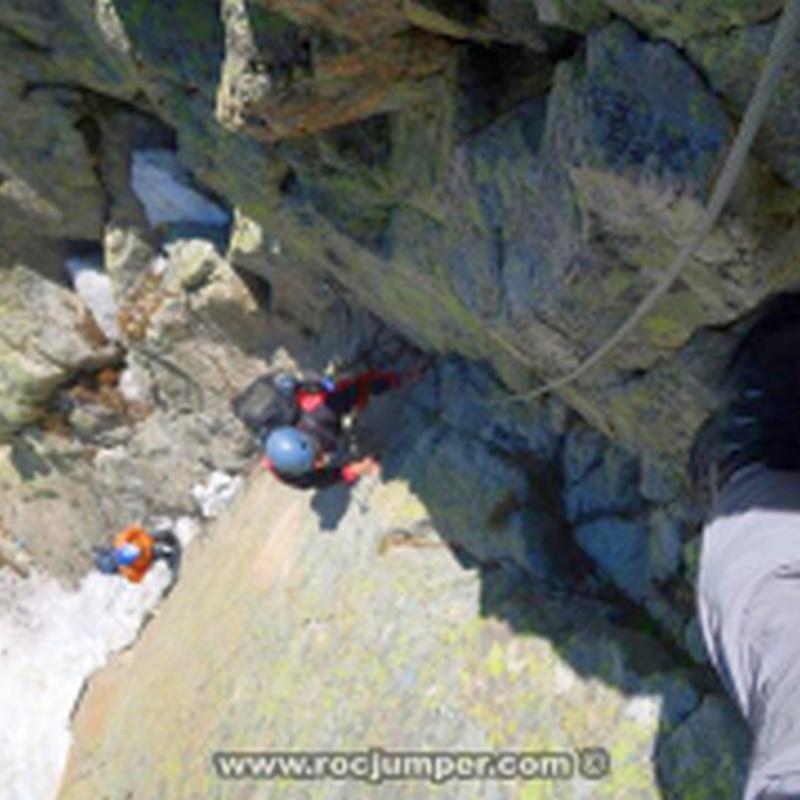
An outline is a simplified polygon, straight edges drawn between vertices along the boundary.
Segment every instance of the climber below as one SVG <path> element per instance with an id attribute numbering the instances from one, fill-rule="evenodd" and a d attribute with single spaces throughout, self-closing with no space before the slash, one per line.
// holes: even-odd
<path id="1" fill-rule="evenodd" d="M 116 535 L 112 547 L 96 548 L 94 558 L 96 566 L 101 573 L 112 575 L 120 575 L 133 583 L 140 583 L 156 561 L 162 560 L 170 567 L 173 583 L 177 577 L 182 550 L 179 540 L 170 529 L 162 529 L 150 534 L 142 527 L 136 525 L 127 528 Z"/>

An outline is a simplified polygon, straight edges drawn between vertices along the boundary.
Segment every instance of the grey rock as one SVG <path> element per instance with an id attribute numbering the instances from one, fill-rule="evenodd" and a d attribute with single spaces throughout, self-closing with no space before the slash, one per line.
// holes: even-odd
<path id="1" fill-rule="evenodd" d="M 659 503 L 667 503 L 675 498 L 681 493 L 682 487 L 679 482 L 675 480 L 674 476 L 669 474 L 659 465 L 644 458 L 640 464 L 640 475 L 639 490 L 643 498 L 649 501 Z"/>
<path id="2" fill-rule="evenodd" d="M 748 760 L 749 737 L 742 721 L 732 708 L 720 696 L 710 695 L 705 697 L 699 709 L 665 739 L 660 748 L 659 756 L 662 761 L 666 786 L 686 797 L 695 792 L 708 797 L 718 796 L 722 793 L 728 796 L 739 796 L 744 786 L 744 767 Z M 713 759 L 716 766 L 710 773 L 705 770 L 709 758 Z"/>
<path id="3" fill-rule="evenodd" d="M 579 524 L 575 531 L 575 538 L 579 545 L 610 579 L 632 600 L 642 602 L 650 591 L 653 577 L 647 555 L 646 545 L 647 539 L 647 526 L 641 522 L 611 516 L 607 516 L 592 521 Z"/>
<path id="4" fill-rule="evenodd" d="M 668 510 L 657 509 L 650 514 L 650 531 L 648 553 L 648 560 L 653 579 L 657 581 L 665 581 L 677 573 L 681 563 L 684 534 L 684 529 L 682 523 L 671 515 Z"/>
<path id="5" fill-rule="evenodd" d="M 528 488 L 524 473 L 499 458 L 491 456 L 482 445 L 435 428 L 421 435 L 414 447 L 413 464 L 407 468 L 414 483 L 432 500 L 436 525 L 441 527 L 442 534 L 479 563 L 507 559 L 528 567 L 529 537 L 539 535 L 520 512 L 527 506 Z M 534 571 L 541 573 L 543 564 L 534 564 Z M 466 463 L 472 466 L 468 472 L 462 468 Z"/>
<path id="6" fill-rule="evenodd" d="M 687 5 L 677 0 L 667 0 L 663 3 L 656 0 L 604 0 L 605 4 L 615 13 L 628 19 L 638 27 L 656 36 L 671 39 L 681 44 L 710 33 L 737 29 L 775 16 L 782 8 L 781 0 L 732 0 L 722 4 L 704 0 Z"/>
<path id="7" fill-rule="evenodd" d="M 729 101 L 739 116 L 743 115 L 762 69 L 778 24 L 770 22 L 749 27 L 727 29 L 711 36 L 693 39 L 686 47 L 690 57 L 702 70 L 715 90 Z M 757 154 L 796 189 L 800 187 L 800 152 L 797 145 L 797 132 L 800 127 L 798 77 L 800 73 L 800 57 L 790 57 L 788 65 L 767 108 L 765 120 L 755 146 Z M 780 208 L 775 208 L 774 213 L 780 213 Z"/>
<path id="8" fill-rule="evenodd" d="M 684 643 L 687 651 L 698 664 L 710 665 L 710 660 L 703 639 L 702 633 L 698 619 L 694 618 L 687 623 L 684 632 Z"/>
<path id="9" fill-rule="evenodd" d="M 0 269 L 0 306 L 5 326 L 0 336 L 0 438 L 6 440 L 16 431 L 40 417 L 48 400 L 59 386 L 81 370 L 99 367 L 116 359 L 116 353 L 96 326 L 77 296 L 67 289 L 52 282 L 23 266 Z"/>
<path id="10" fill-rule="evenodd" d="M 638 465 L 635 458 L 614 445 L 610 445 L 603 437 L 590 429 L 578 428 L 567 436 L 564 447 L 564 505 L 567 518 L 573 523 L 604 516 L 635 513 L 642 508 L 642 500 L 638 492 Z"/>
<path id="11" fill-rule="evenodd" d="M 609 10 L 603 0 L 587 0 L 583 2 L 572 0 L 533 0 L 539 18 L 542 23 L 549 26 L 558 26 L 584 32 L 607 21 L 609 17 Z"/>

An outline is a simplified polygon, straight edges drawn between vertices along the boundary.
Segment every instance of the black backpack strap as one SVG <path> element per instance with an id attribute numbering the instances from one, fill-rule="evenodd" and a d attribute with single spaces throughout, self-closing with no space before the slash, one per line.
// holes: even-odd
<path id="1" fill-rule="evenodd" d="M 343 433 L 339 417 L 324 404 L 322 404 L 312 412 L 302 413 L 296 427 L 313 438 L 319 448 L 326 453 L 335 453 L 341 446 L 343 439 Z"/>

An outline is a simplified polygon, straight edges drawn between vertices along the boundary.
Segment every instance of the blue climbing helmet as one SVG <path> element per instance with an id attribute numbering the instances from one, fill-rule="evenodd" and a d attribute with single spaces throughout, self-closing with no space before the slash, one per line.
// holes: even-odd
<path id="1" fill-rule="evenodd" d="M 141 549 L 137 546 L 131 543 L 127 543 L 114 549 L 114 555 L 119 566 L 129 566 L 135 563 L 140 557 L 142 553 Z"/>
<path id="2" fill-rule="evenodd" d="M 94 563 L 99 572 L 109 575 L 117 574 L 118 569 L 118 563 L 113 549 L 109 548 L 96 548 L 94 555 Z"/>
<path id="3" fill-rule="evenodd" d="M 298 475 L 306 473 L 312 469 L 316 455 L 316 448 L 313 440 L 310 436 L 296 428 L 287 426 L 278 428 L 271 432 L 266 438 L 264 448 L 266 455 L 277 471 L 289 475 Z"/>

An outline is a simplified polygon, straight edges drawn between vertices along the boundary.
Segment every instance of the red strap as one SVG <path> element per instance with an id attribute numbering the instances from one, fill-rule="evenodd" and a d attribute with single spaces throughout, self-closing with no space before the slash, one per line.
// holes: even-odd
<path id="1" fill-rule="evenodd" d="M 326 392 L 306 392 L 301 390 L 296 393 L 296 398 L 302 412 L 307 413 L 312 413 L 324 403 L 326 396 Z"/>
<path id="2" fill-rule="evenodd" d="M 355 469 L 355 464 L 346 464 L 341 469 L 341 476 L 344 481 L 349 484 L 355 483 L 359 478 L 360 476 Z"/>
<path id="3" fill-rule="evenodd" d="M 263 467 L 274 474 L 277 474 L 273 463 L 267 456 L 263 456 L 260 462 Z"/>

